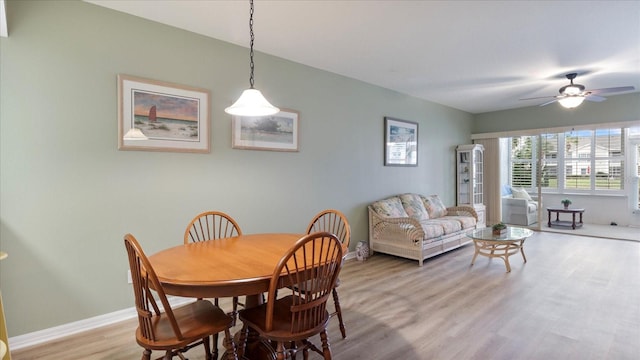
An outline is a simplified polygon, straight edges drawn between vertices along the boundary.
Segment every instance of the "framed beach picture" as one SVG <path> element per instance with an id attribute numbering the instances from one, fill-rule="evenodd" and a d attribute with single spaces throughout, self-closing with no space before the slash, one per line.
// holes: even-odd
<path id="1" fill-rule="evenodd" d="M 417 166 L 418 156 L 418 123 L 385 117 L 385 151 L 384 166 Z"/>
<path id="2" fill-rule="evenodd" d="M 208 153 L 210 149 L 209 132 L 210 114 L 210 92 L 204 89 L 152 80 L 119 74 L 117 78 L 118 86 L 118 150 L 127 150 L 189 152 Z M 131 128 L 137 128 L 146 136 L 148 140 L 129 140 L 122 138 Z"/>
<path id="3" fill-rule="evenodd" d="M 247 149 L 277 151 L 286 151 L 295 152 L 299 151 L 299 112 L 292 110 L 282 109 L 279 113 L 270 116 L 254 117 L 232 116 L 232 148 L 239 149 Z"/>

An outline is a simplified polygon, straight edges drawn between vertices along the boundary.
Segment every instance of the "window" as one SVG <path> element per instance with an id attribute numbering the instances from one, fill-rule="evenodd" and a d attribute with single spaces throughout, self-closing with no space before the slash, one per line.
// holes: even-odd
<path id="1" fill-rule="evenodd" d="M 638 197 L 635 199 L 636 205 L 636 210 L 640 210 L 640 180 L 639 182 L 640 176 L 640 145 L 635 145 L 636 151 L 636 163 L 635 165 L 636 173 L 634 177 L 638 192 L 637 193 Z"/>
<path id="2" fill-rule="evenodd" d="M 631 133 L 629 138 L 630 142 L 629 153 L 630 157 L 629 178 L 630 200 L 630 204 L 632 208 L 636 213 L 640 213 L 640 128 L 636 128 L 637 134 L 633 134 L 633 129 L 629 132 Z"/>
<path id="3" fill-rule="evenodd" d="M 575 132 L 568 132 L 564 133 L 565 147 L 564 156 L 565 174 L 564 189 L 578 189 L 587 190 L 591 189 L 590 179 L 591 167 L 592 145 L 593 131 L 589 130 Z"/>
<path id="4" fill-rule="evenodd" d="M 537 187 L 537 158 L 538 148 L 540 148 L 541 155 L 540 170 L 541 187 L 554 189 L 558 189 L 558 134 L 544 134 L 539 138 L 536 136 L 524 136 L 511 138 L 511 144 L 510 155 L 511 159 L 510 176 L 512 186 L 532 189 Z"/>
<path id="5" fill-rule="evenodd" d="M 530 136 L 512 137 L 511 140 L 511 149 L 510 153 L 511 159 L 511 184 L 515 187 L 532 188 L 535 180 L 533 176 L 534 173 L 533 148 L 535 137 Z"/>
<path id="6" fill-rule="evenodd" d="M 541 182 L 540 187 L 548 189 L 558 189 L 558 134 L 543 134 L 540 136 L 541 158 Z"/>
<path id="7" fill-rule="evenodd" d="M 604 130 L 597 130 L 595 133 L 595 189 L 600 189 L 623 190 L 623 166 L 624 160 L 623 156 L 624 142 L 624 138 L 622 129 L 606 129 Z"/>
<path id="8" fill-rule="evenodd" d="M 620 193 L 624 190 L 625 148 L 625 130 L 620 128 L 571 131 L 561 133 L 543 134 L 539 136 L 527 136 L 511 137 L 510 142 L 510 175 L 511 185 L 531 190 L 537 187 L 537 167 L 540 166 L 540 187 L 544 190 L 563 192 L 616 192 Z M 541 159 L 538 163 L 538 153 Z"/>

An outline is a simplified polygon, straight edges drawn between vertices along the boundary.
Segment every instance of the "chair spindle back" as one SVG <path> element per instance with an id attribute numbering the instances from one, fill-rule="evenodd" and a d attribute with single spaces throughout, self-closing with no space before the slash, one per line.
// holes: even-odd
<path id="1" fill-rule="evenodd" d="M 186 229 L 184 236 L 184 243 L 205 241 L 242 235 L 242 231 L 236 221 L 231 217 L 225 213 L 216 211 L 206 211 L 196 216 L 189 224 Z"/>

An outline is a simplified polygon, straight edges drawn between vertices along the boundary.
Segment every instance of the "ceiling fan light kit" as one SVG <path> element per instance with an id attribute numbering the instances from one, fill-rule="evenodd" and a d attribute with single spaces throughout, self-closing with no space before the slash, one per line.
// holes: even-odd
<path id="1" fill-rule="evenodd" d="M 558 102 L 565 108 L 572 109 L 570 108 L 575 108 L 581 104 L 585 100 L 585 96 L 577 96 L 573 95 L 575 96 L 569 96 L 559 99 Z"/>
<path id="2" fill-rule="evenodd" d="M 545 106 L 557 101 L 562 107 L 570 109 L 575 108 L 582 104 L 586 100 L 594 102 L 600 102 L 606 100 L 606 98 L 595 95 L 597 94 L 621 92 L 634 90 L 635 86 L 627 86 L 589 90 L 585 90 L 585 86 L 580 84 L 574 84 L 573 81 L 576 77 L 578 73 L 570 73 L 565 75 L 568 80 L 570 80 L 570 84 L 562 87 L 559 90 L 560 95 L 554 96 L 538 97 L 519 99 L 522 100 L 527 100 L 551 98 L 552 100 L 546 102 L 538 106 Z"/>

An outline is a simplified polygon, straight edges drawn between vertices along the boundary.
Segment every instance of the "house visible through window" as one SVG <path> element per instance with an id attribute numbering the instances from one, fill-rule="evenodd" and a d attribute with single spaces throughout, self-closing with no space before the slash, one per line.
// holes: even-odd
<path id="1" fill-rule="evenodd" d="M 539 136 L 522 136 L 510 138 L 510 174 L 511 186 L 522 187 L 531 191 L 537 187 L 537 173 L 540 172 L 540 185 L 543 191 L 558 192 L 618 193 L 622 194 L 624 189 L 625 147 L 626 131 L 620 128 L 570 131 L 560 133 L 543 134 Z"/>

